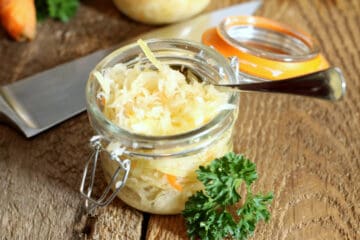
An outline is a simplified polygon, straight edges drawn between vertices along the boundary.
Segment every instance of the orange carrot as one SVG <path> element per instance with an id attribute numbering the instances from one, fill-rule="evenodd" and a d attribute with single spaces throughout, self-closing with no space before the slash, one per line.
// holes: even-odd
<path id="1" fill-rule="evenodd" d="M 36 33 L 36 12 L 35 7 L 34 0 L 0 0 L 0 17 L 1 23 L 10 35 L 17 41 L 30 40 L 34 38 Z"/>
<path id="2" fill-rule="evenodd" d="M 166 176 L 166 178 L 168 182 L 172 187 L 178 191 L 182 192 L 180 191 L 182 191 L 182 186 L 176 181 L 177 179 L 175 178 L 177 177 L 169 174 L 165 174 Z"/>

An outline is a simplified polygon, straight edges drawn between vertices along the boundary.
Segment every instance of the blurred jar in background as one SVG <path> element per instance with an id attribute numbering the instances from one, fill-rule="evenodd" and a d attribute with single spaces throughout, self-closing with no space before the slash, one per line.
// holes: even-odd
<path id="1" fill-rule="evenodd" d="M 164 24 L 171 23 L 183 20 L 195 15 L 201 12 L 209 4 L 210 0 L 113 0 L 118 9 L 123 13 L 134 20 L 149 24 Z"/>

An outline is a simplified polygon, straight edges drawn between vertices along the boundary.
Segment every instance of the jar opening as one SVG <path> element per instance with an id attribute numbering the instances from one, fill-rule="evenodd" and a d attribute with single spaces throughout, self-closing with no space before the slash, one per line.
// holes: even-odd
<path id="1" fill-rule="evenodd" d="M 222 21 L 218 28 L 219 35 L 229 44 L 243 51 L 253 55 L 266 58 L 285 62 L 302 61 L 308 60 L 313 58 L 319 54 L 319 47 L 312 38 L 304 33 L 294 30 L 286 26 L 271 20 L 259 17 L 250 17 L 239 16 L 235 17 L 229 17 Z"/>
<path id="2" fill-rule="evenodd" d="M 91 73 L 86 89 L 87 107 L 89 114 L 90 121 L 98 133 L 102 135 L 110 141 L 118 141 L 129 149 L 164 149 L 163 155 L 167 154 L 166 149 L 185 144 L 193 144 L 202 147 L 198 143 L 208 138 L 209 134 L 215 136 L 229 125 L 229 121 L 233 119 L 233 114 L 234 110 L 223 110 L 208 123 L 198 128 L 182 133 L 176 135 L 156 136 L 150 136 L 133 133 L 116 125 L 104 116 L 98 103 L 96 95 L 100 86 L 94 76 Z M 177 68 L 190 69 L 199 75 L 217 80 L 224 79 L 230 83 L 236 83 L 237 80 L 233 71 L 225 58 L 212 49 L 198 43 L 182 40 L 165 40 L 157 39 L 147 41 L 147 43 L 155 55 L 157 59 L 164 63 Z M 133 65 L 139 61 L 145 61 L 140 57 L 141 50 L 137 44 L 133 44 L 115 51 L 99 63 L 94 70 L 98 70 L 113 66 L 118 63 L 126 64 L 128 67 Z M 228 103 L 238 106 L 239 98 L 238 93 L 229 93 Z"/>

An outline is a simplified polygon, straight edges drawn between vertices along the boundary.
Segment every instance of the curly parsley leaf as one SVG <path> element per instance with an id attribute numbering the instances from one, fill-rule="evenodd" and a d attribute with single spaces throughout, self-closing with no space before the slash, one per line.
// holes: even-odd
<path id="1" fill-rule="evenodd" d="M 46 19 L 44 18 L 49 17 L 65 22 L 69 21 L 69 19 L 75 15 L 79 5 L 79 0 L 35 0 L 35 4 L 37 12 L 37 18 L 40 20 Z"/>
<path id="2" fill-rule="evenodd" d="M 189 198 L 182 213 L 186 222 L 188 236 L 192 239 L 198 238 L 208 240 L 222 239 L 226 237 L 231 237 L 235 239 L 244 240 L 253 234 L 256 225 L 260 220 L 268 221 L 270 217 L 270 213 L 267 209 L 273 198 L 273 194 L 269 193 L 265 195 L 258 194 L 254 196 L 251 190 L 251 185 L 257 178 L 256 165 L 242 155 L 237 155 L 231 152 L 221 158 L 215 159 L 209 166 L 200 166 L 196 172 L 199 180 L 203 183 L 205 187 L 204 191 L 199 191 Z M 237 221 L 228 210 L 242 198 L 237 191 L 244 182 L 247 192 L 245 202 L 242 207 L 237 210 Z"/>

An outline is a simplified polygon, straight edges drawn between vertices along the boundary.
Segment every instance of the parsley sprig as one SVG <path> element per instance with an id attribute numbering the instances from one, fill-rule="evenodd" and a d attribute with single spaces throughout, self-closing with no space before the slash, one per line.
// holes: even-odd
<path id="1" fill-rule="evenodd" d="M 74 16 L 78 8 L 79 4 L 79 0 L 35 0 L 36 9 L 37 13 L 37 17 L 40 21 L 48 17 L 66 22 L 69 21 L 70 18 Z"/>
<path id="2" fill-rule="evenodd" d="M 209 240 L 222 239 L 226 237 L 232 237 L 233 239 L 244 240 L 253 234 L 257 223 L 262 220 L 268 221 L 270 217 L 270 213 L 268 207 L 272 201 L 273 197 L 272 192 L 265 195 L 252 194 L 251 185 L 257 178 L 256 165 L 242 155 L 237 155 L 232 152 L 220 158 L 216 159 L 207 166 L 200 166 L 196 172 L 199 180 L 203 183 L 205 187 L 204 191 L 199 191 L 189 198 L 182 213 L 185 219 L 187 228 L 187 233 L 190 239 L 196 239 Z M 238 190 L 244 182 L 247 192 L 245 202 L 236 212 L 237 216 L 235 220 L 229 209 L 241 200 Z"/>

